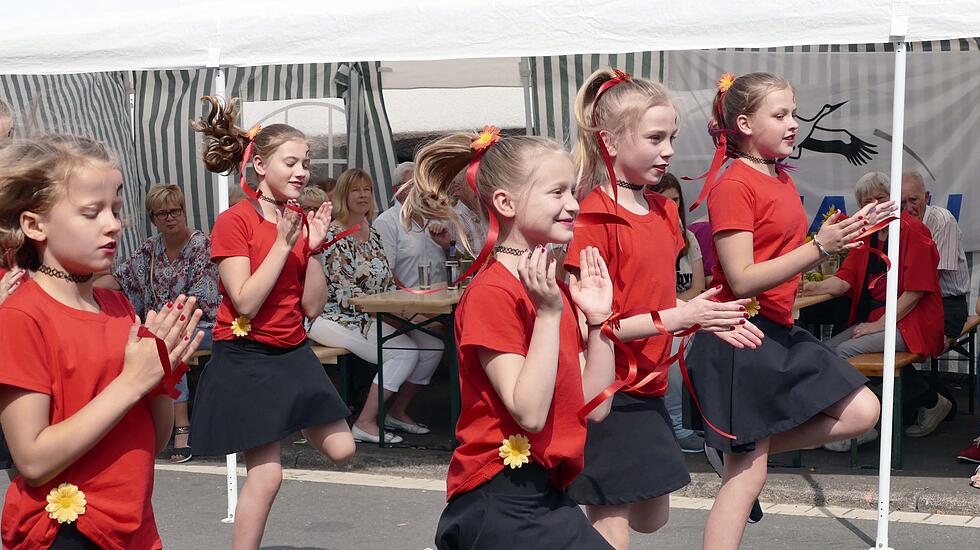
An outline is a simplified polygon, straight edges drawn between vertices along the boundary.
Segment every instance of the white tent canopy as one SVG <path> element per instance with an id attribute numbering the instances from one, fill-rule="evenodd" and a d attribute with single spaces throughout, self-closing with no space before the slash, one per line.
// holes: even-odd
<path id="1" fill-rule="evenodd" d="M 729 0 L 686 2 L 659 0 L 370 0 L 359 2 L 326 2 L 319 0 L 178 0 L 171 1 L 93 0 L 83 3 L 60 0 L 44 0 L 5 6 L 0 21 L 0 74 L 47 74 L 214 67 L 253 67 L 261 65 L 371 61 L 411 61 L 726 48 L 762 48 L 796 45 L 935 41 L 980 36 L 980 13 L 974 0 L 865 0 L 861 2 L 815 2 L 811 0 L 763 0 L 746 6 Z M 884 385 L 877 549 L 888 548 L 889 459 L 896 320 L 897 269 L 890 269 L 887 280 Z M 894 108 L 891 173 L 894 181 L 902 172 L 905 78 L 904 46 L 896 47 Z M 896 265 L 899 223 L 892 223 L 889 256 Z M 229 492 L 235 488 L 234 455 L 229 455 Z M 219 71 L 215 86 L 220 93 L 225 90 L 223 72 Z M 892 186 L 892 199 L 899 199 L 899 186 Z M 229 517 L 235 510 L 229 497 Z"/>
<path id="2" fill-rule="evenodd" d="M 182 0 L 170 1 L 95 0 L 81 3 L 64 0 L 45 0 L 5 5 L 0 23 L 0 74 L 40 74 L 204 67 L 375 60 L 384 61 L 481 58 L 737 47 L 771 47 L 789 45 L 887 42 L 892 32 L 893 15 L 909 15 L 906 41 L 940 40 L 980 35 L 980 13 L 974 0 L 866 0 L 862 2 L 814 2 L 810 0 L 757 1 L 749 8 L 727 0 L 684 2 L 660 0 L 458 0 L 368 0 L 364 2 L 324 2 L 320 0 Z"/>

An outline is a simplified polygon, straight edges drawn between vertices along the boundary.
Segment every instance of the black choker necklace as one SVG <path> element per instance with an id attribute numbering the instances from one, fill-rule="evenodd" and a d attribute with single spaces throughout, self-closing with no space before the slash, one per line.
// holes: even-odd
<path id="1" fill-rule="evenodd" d="M 73 274 L 54 268 L 44 265 L 38 267 L 37 271 L 52 277 L 66 280 L 77 283 L 82 283 L 87 282 L 93 278 L 93 274 L 91 273 L 82 275 L 78 274 Z"/>
<path id="2" fill-rule="evenodd" d="M 259 198 L 261 200 L 272 203 L 278 206 L 285 206 L 289 201 L 280 201 L 273 198 L 265 195 L 260 195 Z"/>
<path id="3" fill-rule="evenodd" d="M 633 184 L 629 182 L 622 180 L 617 180 L 617 186 L 628 189 L 634 191 L 639 191 L 644 189 L 644 185 Z"/>
<path id="4" fill-rule="evenodd" d="M 501 246 L 499 245 L 494 247 L 493 252 L 496 253 L 502 253 L 517 256 L 519 257 L 527 254 L 528 250 L 524 249 L 520 249 L 511 247 Z"/>
<path id="5" fill-rule="evenodd" d="M 779 161 L 776 159 L 768 159 L 751 155 L 739 150 L 733 150 L 734 155 L 756 163 L 768 165 L 774 165 Z"/>

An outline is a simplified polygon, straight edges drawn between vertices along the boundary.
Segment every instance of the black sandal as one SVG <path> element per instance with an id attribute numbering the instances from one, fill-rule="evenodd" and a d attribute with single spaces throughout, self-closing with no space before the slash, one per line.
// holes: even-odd
<path id="1" fill-rule="evenodd" d="M 177 464 L 184 463 L 192 459 L 193 455 L 189 446 L 177 447 L 175 446 L 172 451 L 170 461 L 173 464 Z M 180 426 L 175 428 L 175 435 L 185 435 L 189 436 L 190 432 L 190 426 Z"/>

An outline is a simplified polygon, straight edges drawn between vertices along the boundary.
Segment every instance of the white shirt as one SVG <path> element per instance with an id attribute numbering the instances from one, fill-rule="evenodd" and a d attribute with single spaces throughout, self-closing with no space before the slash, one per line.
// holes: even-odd
<path id="1" fill-rule="evenodd" d="M 455 209 L 460 219 L 473 257 L 475 258 L 481 250 L 484 244 L 488 228 L 488 223 L 484 221 L 478 213 L 471 211 L 461 200 L 456 204 Z M 465 251 L 461 242 L 457 237 L 457 245 L 461 252 Z M 455 226 L 451 226 L 451 227 L 455 234 Z"/>
<path id="2" fill-rule="evenodd" d="M 686 236 L 689 244 L 687 254 L 678 260 L 676 271 L 676 291 L 678 295 L 690 289 L 693 283 L 693 277 L 692 262 L 701 261 L 702 255 L 698 241 L 695 235 L 690 231 L 685 229 Z"/>
<path id="3" fill-rule="evenodd" d="M 446 257 L 443 248 L 433 241 L 427 230 L 414 223 L 411 231 L 406 231 L 402 226 L 400 217 L 401 203 L 396 201 L 395 205 L 385 211 L 377 217 L 372 225 L 380 235 L 389 265 L 400 283 L 408 287 L 418 287 L 418 267 L 420 263 L 430 262 L 432 283 L 446 282 L 445 264 Z"/>
<path id="4" fill-rule="evenodd" d="M 923 217 L 923 222 L 929 229 L 939 252 L 940 259 L 938 267 L 941 291 L 944 297 L 965 295 L 969 292 L 970 276 L 968 265 L 962 243 L 962 233 L 955 218 L 950 211 L 942 207 L 927 205 Z"/>

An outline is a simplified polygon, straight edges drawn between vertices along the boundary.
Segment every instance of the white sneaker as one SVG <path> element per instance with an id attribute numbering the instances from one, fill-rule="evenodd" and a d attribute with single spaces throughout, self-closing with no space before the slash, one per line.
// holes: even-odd
<path id="1" fill-rule="evenodd" d="M 848 452 L 851 447 L 851 439 L 845 439 L 839 441 L 831 442 L 823 445 L 823 449 L 834 452 Z M 879 435 L 878 431 L 874 428 L 858 436 L 856 444 L 859 446 L 865 443 L 876 440 Z"/>
<path id="2" fill-rule="evenodd" d="M 355 441 L 360 442 L 379 443 L 379 436 L 368 433 L 359 428 L 356 425 L 351 427 L 351 431 Z M 389 431 L 385 433 L 385 443 L 402 443 L 403 438 Z"/>
<path id="3" fill-rule="evenodd" d="M 910 437 L 924 437 L 936 430 L 952 409 L 952 402 L 942 395 L 937 393 L 938 400 L 936 405 L 931 408 L 922 407 L 917 410 L 917 418 L 915 423 L 907 428 L 904 433 Z"/>

